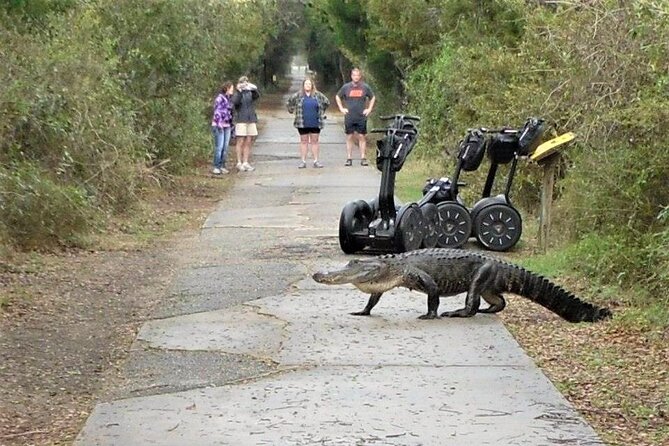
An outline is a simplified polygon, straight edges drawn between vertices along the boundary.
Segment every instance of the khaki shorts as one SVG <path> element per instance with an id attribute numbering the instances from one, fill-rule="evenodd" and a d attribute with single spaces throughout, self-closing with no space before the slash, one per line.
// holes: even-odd
<path id="1" fill-rule="evenodd" d="M 235 126 L 235 132 L 236 136 L 257 136 L 258 134 L 256 123 L 237 123 Z"/>

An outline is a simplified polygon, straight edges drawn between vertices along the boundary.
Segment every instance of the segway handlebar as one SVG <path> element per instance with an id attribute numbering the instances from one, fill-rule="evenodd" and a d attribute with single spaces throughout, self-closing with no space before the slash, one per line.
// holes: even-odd
<path id="1" fill-rule="evenodd" d="M 468 129 L 468 131 L 474 130 L 478 130 L 482 132 L 483 133 L 506 133 L 510 134 L 514 133 L 518 133 L 522 130 L 520 129 L 509 128 L 505 127 L 500 129 L 491 129 L 483 127 L 476 129 Z"/>
<path id="2" fill-rule="evenodd" d="M 420 117 L 415 116 L 411 115 L 407 115 L 397 114 L 399 115 L 385 116 L 379 117 L 379 119 L 384 120 L 392 120 L 396 119 L 403 120 L 409 120 L 420 121 Z"/>
<path id="3" fill-rule="evenodd" d="M 370 133 L 383 133 L 392 132 L 398 134 L 416 134 L 416 130 L 413 129 L 409 130 L 401 129 L 397 129 L 390 127 L 392 128 L 378 128 L 372 129 L 371 128 Z"/>

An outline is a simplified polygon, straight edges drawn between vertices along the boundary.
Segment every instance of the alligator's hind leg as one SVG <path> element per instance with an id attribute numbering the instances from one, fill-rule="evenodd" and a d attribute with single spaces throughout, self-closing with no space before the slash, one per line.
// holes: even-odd
<path id="1" fill-rule="evenodd" d="M 506 302 L 504 298 L 501 294 L 487 293 L 483 293 L 482 297 L 489 305 L 489 307 L 482 309 L 477 310 L 480 313 L 496 313 L 504 309 L 506 305 Z"/>
<path id="2" fill-rule="evenodd" d="M 481 296 L 493 285 L 497 270 L 493 262 L 486 262 L 475 272 L 466 297 L 465 307 L 454 311 L 448 311 L 441 314 L 442 317 L 472 317 L 479 311 Z"/>
<path id="3" fill-rule="evenodd" d="M 366 306 L 362 311 L 349 313 L 352 315 L 359 316 L 369 316 L 372 308 L 378 303 L 382 294 L 383 293 L 374 293 L 369 296 L 370 297 Z"/>

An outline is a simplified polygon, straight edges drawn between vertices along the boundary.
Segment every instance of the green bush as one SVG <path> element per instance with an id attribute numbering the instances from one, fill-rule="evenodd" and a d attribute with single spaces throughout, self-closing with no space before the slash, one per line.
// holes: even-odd
<path id="1" fill-rule="evenodd" d="M 276 3 L 268 1 L 212 3 L 204 0 L 163 0 L 148 3 L 140 0 L 59 0 L 55 2 L 13 2 L 0 8 L 0 83 L 0 169 L 13 173 L 2 180 L 14 185 L 12 198 L 3 198 L 3 241 L 24 247 L 71 243 L 77 230 L 88 231 L 83 214 L 114 213 L 126 210 L 139 199 L 144 188 L 152 187 L 210 154 L 209 116 L 201 114 L 205 104 L 209 110 L 216 89 L 223 81 L 248 72 L 257 71 L 266 42 L 275 32 Z M 22 229 L 32 210 L 45 231 Z M 38 213 L 40 200 L 53 200 L 53 205 Z M 57 223 L 61 221 L 71 222 L 58 231 Z M 80 210 L 71 215 L 69 205 Z"/>
<path id="2" fill-rule="evenodd" d="M 409 107 L 411 111 L 423 117 L 421 138 L 414 155 L 434 162 L 445 148 L 449 155 L 440 168 L 452 173 L 456 145 L 468 127 L 482 126 L 521 125 L 527 116 L 542 116 L 550 124 L 546 138 L 569 131 L 577 133 L 577 141 L 565 150 L 556 184 L 556 202 L 553 213 L 553 233 L 574 252 L 572 263 L 589 276 L 622 287 L 640 287 L 651 294 L 668 287 L 666 248 L 669 229 L 666 212 L 669 201 L 669 181 L 666 124 L 669 120 L 669 46 L 669 9 L 659 3 L 636 1 L 623 4 L 617 1 L 603 0 L 574 8 L 557 6 L 553 7 L 519 8 L 520 2 L 490 2 L 489 7 L 509 4 L 508 17 L 515 15 L 505 33 L 490 28 L 484 14 L 451 32 L 445 27 L 438 50 L 432 58 L 416 65 L 408 74 Z M 513 201 L 528 214 L 538 210 L 541 169 L 522 165 L 514 183 Z M 468 201 L 482 185 L 486 171 L 485 167 L 466 176 Z M 448 8 L 467 6 L 462 2 L 448 2 Z M 400 36 L 406 30 L 393 29 L 393 33 Z"/>
<path id="3" fill-rule="evenodd" d="M 79 236 L 90 229 L 95 216 L 85 191 L 74 186 L 60 185 L 42 175 L 41 167 L 28 163 L 12 165 L 10 169 L 0 169 L 0 230 L 3 234 L 0 239 L 6 238 L 12 241 L 17 247 L 25 249 L 38 249 L 49 248 L 55 245 L 73 246 L 79 244 Z"/>
<path id="4" fill-rule="evenodd" d="M 246 2 L 210 2 L 195 0 L 164 0 L 147 3 L 142 0 L 103 1 L 99 14 L 106 38 L 112 41 L 114 56 L 118 61 L 118 78 L 123 84 L 136 115 L 136 126 L 147 135 L 146 157 L 150 164 L 166 170 L 170 173 L 180 173 L 195 160 L 210 153 L 208 123 L 201 111 L 205 105 L 209 108 L 216 89 L 226 79 L 232 80 L 240 75 L 254 70 L 259 63 L 267 40 L 274 27 L 271 23 L 273 9 L 268 1 L 257 5 Z"/>

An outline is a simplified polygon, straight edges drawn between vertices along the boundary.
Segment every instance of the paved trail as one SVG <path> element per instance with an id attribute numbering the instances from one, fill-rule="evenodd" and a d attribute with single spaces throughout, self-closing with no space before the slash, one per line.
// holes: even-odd
<path id="1" fill-rule="evenodd" d="M 396 289 L 384 296 L 371 317 L 349 317 L 348 312 L 363 308 L 368 297 L 349 286 L 323 287 L 308 278 L 316 270 L 344 263 L 348 258 L 339 251 L 337 232 L 339 214 L 344 204 L 352 199 L 369 199 L 378 194 L 379 174 L 374 167 L 344 167 L 345 152 L 340 117 L 332 112 L 322 135 L 323 169 L 297 169 L 297 138 L 290 115 L 281 109 L 261 112 L 262 130 L 255 147 L 256 172 L 238 174 L 232 191 L 206 220 L 199 236 L 185 252 L 184 268 L 153 319 L 142 327 L 126 365 L 124 382 L 97 405 L 74 445 L 81 446 L 196 445 L 602 445 L 596 435 L 523 352 L 496 316 L 481 315 L 465 320 L 417 321 L 426 308 L 424 295 Z M 462 306 L 464 296 L 442 300 L 442 310 Z"/>

